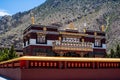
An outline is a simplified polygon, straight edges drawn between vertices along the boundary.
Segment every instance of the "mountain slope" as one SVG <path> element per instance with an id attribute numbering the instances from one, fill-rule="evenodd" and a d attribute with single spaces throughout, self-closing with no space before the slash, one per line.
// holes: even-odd
<path id="1" fill-rule="evenodd" d="M 12 44 L 14 44 L 16 48 L 22 48 L 22 37 L 21 35 L 24 29 L 31 23 L 30 20 L 30 16 L 31 12 L 33 12 L 35 17 L 35 23 L 38 24 L 38 23 L 41 24 L 48 25 L 52 23 L 57 23 L 59 22 L 63 24 L 63 27 L 67 27 L 68 24 L 72 21 L 73 21 L 75 27 L 77 27 L 80 31 L 84 28 L 95 30 L 99 30 L 101 25 L 105 25 L 106 26 L 106 30 L 107 36 L 106 35 L 108 47 L 109 50 L 112 47 L 111 44 L 115 45 L 117 43 L 115 42 L 120 42 L 120 14 L 120 8 L 119 10 L 120 4 L 120 0 L 45 0 L 47 1 L 43 4 L 28 11 L 22 13 L 20 12 L 12 16 L 5 16 L 0 19 L 0 33 L 1 31 L 0 40 L 0 44 L 4 46 L 9 46 Z M 86 26 L 83 25 L 86 24 Z"/>

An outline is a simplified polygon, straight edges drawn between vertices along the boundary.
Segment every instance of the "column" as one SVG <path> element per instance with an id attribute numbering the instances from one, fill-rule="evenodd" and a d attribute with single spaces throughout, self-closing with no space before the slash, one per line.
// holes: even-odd
<path id="1" fill-rule="evenodd" d="M 82 51 L 80 54 L 81 57 L 84 57 L 84 53 Z"/>
<path id="2" fill-rule="evenodd" d="M 60 54 L 60 57 L 63 57 L 63 52 L 61 50 L 59 54 Z"/>

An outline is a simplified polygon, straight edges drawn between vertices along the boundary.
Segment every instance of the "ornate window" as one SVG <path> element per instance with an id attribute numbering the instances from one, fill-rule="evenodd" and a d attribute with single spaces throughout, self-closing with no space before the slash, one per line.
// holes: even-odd
<path id="1" fill-rule="evenodd" d="M 72 38 L 68 37 L 63 37 L 62 40 L 64 42 L 79 42 L 79 38 L 74 38 L 70 37 Z"/>
<path id="2" fill-rule="evenodd" d="M 63 42 L 66 42 L 66 38 L 64 36 L 63 38 Z"/>
<path id="3" fill-rule="evenodd" d="M 37 37 L 36 42 L 42 44 L 46 43 L 46 36 L 42 34 L 38 34 Z"/>
<path id="4" fill-rule="evenodd" d="M 101 40 L 99 39 L 95 39 L 95 43 L 94 46 L 97 47 L 101 47 Z"/>

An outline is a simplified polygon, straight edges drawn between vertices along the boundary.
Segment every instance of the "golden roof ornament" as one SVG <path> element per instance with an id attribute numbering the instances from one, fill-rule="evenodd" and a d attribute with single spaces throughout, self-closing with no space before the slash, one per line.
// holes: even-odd
<path id="1" fill-rule="evenodd" d="M 46 31 L 48 29 L 45 27 L 43 27 L 43 30 Z"/>
<path id="2" fill-rule="evenodd" d="M 86 28 L 85 29 L 84 27 L 83 32 L 86 33 Z"/>
<path id="3" fill-rule="evenodd" d="M 82 38 L 82 42 L 84 42 L 84 38 Z"/>
<path id="4" fill-rule="evenodd" d="M 31 15 L 31 23 L 34 24 L 35 24 L 35 20 L 32 12 Z"/>
<path id="5" fill-rule="evenodd" d="M 78 29 L 76 28 L 75 28 L 73 23 L 72 21 L 69 25 L 69 28 L 67 29 L 76 30 Z"/>
<path id="6" fill-rule="evenodd" d="M 94 32 L 94 35 L 97 36 L 97 32 Z"/>
<path id="7" fill-rule="evenodd" d="M 61 37 L 59 35 L 59 41 L 61 41 Z"/>
<path id="8" fill-rule="evenodd" d="M 71 29 L 74 29 L 74 26 L 72 22 L 69 24 L 69 28 Z"/>
<path id="9" fill-rule="evenodd" d="M 104 33 L 105 29 L 105 26 L 103 25 L 102 24 L 101 29 Z"/>

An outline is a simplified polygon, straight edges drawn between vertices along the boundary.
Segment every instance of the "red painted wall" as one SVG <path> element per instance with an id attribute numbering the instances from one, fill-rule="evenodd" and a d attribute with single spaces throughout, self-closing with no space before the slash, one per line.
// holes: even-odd
<path id="1" fill-rule="evenodd" d="M 0 74 L 3 75 L 4 75 L 12 79 L 13 80 L 120 80 L 120 75 L 119 77 L 120 71 L 120 69 L 17 69 L 19 68 L 14 69 L 4 68 L 5 69 L 0 69 Z"/>

